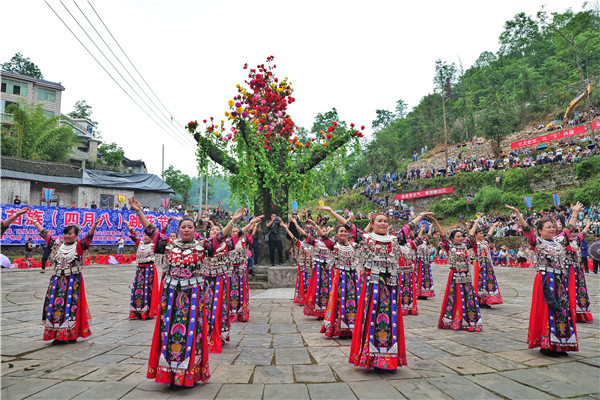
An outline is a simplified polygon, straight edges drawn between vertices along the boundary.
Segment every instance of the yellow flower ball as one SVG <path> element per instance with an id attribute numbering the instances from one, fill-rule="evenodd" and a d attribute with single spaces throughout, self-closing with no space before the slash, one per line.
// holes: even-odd
<path id="1" fill-rule="evenodd" d="M 226 117 L 229 117 L 230 115 L 230 113 L 226 111 L 225 114 Z"/>
<path id="2" fill-rule="evenodd" d="M 235 103 L 233 100 L 229 100 L 228 103 L 230 107 L 233 107 Z"/>
<path id="3" fill-rule="evenodd" d="M 244 111 L 242 107 L 239 107 L 236 109 L 238 113 L 242 113 Z"/>

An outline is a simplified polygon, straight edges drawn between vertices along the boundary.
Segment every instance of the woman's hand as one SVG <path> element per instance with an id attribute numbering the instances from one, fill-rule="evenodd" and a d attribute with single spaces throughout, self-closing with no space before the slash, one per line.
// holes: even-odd
<path id="1" fill-rule="evenodd" d="M 316 209 L 321 210 L 328 212 L 332 212 L 333 211 L 331 207 L 329 206 L 317 206 Z"/>
<path id="2" fill-rule="evenodd" d="M 14 215 L 18 217 L 24 214 L 25 214 L 31 210 L 31 207 L 25 207 L 27 208 L 22 208 L 17 211 L 16 211 Z"/>
<path id="3" fill-rule="evenodd" d="M 246 210 L 244 207 L 237 209 L 232 218 L 232 220 L 234 223 L 240 220 L 244 214 Z"/>
<path id="4" fill-rule="evenodd" d="M 517 208 L 507 205 L 505 205 L 505 208 L 509 209 L 518 215 L 522 214 L 521 213 Z"/>
<path id="5" fill-rule="evenodd" d="M 577 202 L 574 206 L 571 203 L 571 208 L 573 213 L 580 213 L 584 206 L 581 202 Z"/>
<path id="6" fill-rule="evenodd" d="M 129 205 L 132 210 L 136 211 L 136 213 L 141 211 L 142 209 L 140 202 L 138 201 L 132 196 L 128 200 Z"/>

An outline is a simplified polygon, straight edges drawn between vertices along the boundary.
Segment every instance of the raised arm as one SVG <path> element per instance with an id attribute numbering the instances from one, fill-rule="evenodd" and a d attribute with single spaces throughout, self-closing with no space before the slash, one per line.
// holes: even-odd
<path id="1" fill-rule="evenodd" d="M 3 232 L 17 219 L 21 216 L 25 214 L 32 209 L 30 208 L 32 207 L 25 207 L 27 208 L 22 208 L 18 210 L 15 214 L 2 221 L 2 232 Z"/>
<path id="2" fill-rule="evenodd" d="M 222 236 L 227 237 L 231 231 L 233 227 L 242 217 L 243 216 L 246 209 L 244 208 L 239 208 L 234 214 L 232 220 L 230 220 L 228 224 L 224 227 L 222 231 Z"/>
<path id="3" fill-rule="evenodd" d="M 487 236 L 490 237 L 492 236 L 496 228 L 499 223 L 499 221 L 494 222 L 496 223 L 491 224 L 490 229 L 488 231 Z"/>
<path id="4" fill-rule="evenodd" d="M 328 232 L 323 231 L 313 220 L 309 219 L 307 219 L 307 223 L 311 224 L 315 229 L 318 235 L 321 236 L 327 236 Z"/>
<path id="5" fill-rule="evenodd" d="M 504 206 L 514 212 L 517 216 L 519 225 L 524 228 L 527 227 L 528 227 L 528 225 L 520 211 L 517 208 L 507 205 Z"/>
<path id="6" fill-rule="evenodd" d="M 151 224 L 149 220 L 147 219 L 142 210 L 142 207 L 138 200 L 136 200 L 133 196 L 128 199 L 128 201 L 131 209 L 135 211 L 137 216 L 142 224 L 143 227 L 146 228 Z"/>
<path id="7" fill-rule="evenodd" d="M 579 214 L 584 207 L 582 203 L 578 202 L 577 202 L 575 206 L 571 205 L 571 211 L 572 209 L 571 217 L 569 221 L 569 226 L 574 228 L 577 224 Z"/>
<path id="8" fill-rule="evenodd" d="M 316 209 L 325 211 L 332 215 L 341 225 L 345 225 L 347 224 L 347 220 L 335 212 L 331 207 L 327 206 L 317 206 Z"/>
<path id="9" fill-rule="evenodd" d="M 294 240 L 295 238 L 294 236 L 289 229 L 288 224 L 287 224 L 282 221 L 280 224 L 284 229 L 290 238 L 290 239 Z M 300 233 L 301 233 L 304 237 L 306 232 L 300 228 L 297 228 Z"/>
<path id="10" fill-rule="evenodd" d="M 439 222 L 435 218 L 430 216 L 429 219 L 432 221 L 440 235 L 440 237 L 444 237 L 445 235 L 444 231 L 443 230 L 439 224 Z"/>
<path id="11" fill-rule="evenodd" d="M 257 225 L 261 222 L 262 218 L 264 218 L 264 214 L 260 216 L 254 217 L 246 226 L 241 229 L 242 233 L 245 234 L 251 229 L 252 229 L 254 235 L 254 231 Z"/>
<path id="12" fill-rule="evenodd" d="M 477 230 L 481 217 L 478 217 L 474 222 L 474 223 L 469 232 L 469 235 L 474 236 L 475 236 Z M 466 223 L 463 219 L 462 224 L 463 222 L 466 228 Z"/>

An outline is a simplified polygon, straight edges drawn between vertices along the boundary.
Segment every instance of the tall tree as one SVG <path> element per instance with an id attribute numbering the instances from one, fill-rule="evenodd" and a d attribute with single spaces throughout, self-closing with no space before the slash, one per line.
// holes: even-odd
<path id="1" fill-rule="evenodd" d="M 440 92 L 442 97 L 443 119 L 444 132 L 445 154 L 446 167 L 448 164 L 448 135 L 445 104 L 448 97 L 450 97 L 452 84 L 455 77 L 456 69 L 454 63 L 450 64 L 438 59 L 435 66 L 436 76 L 434 79 L 434 83 Z"/>
<path id="2" fill-rule="evenodd" d="M 594 40 L 597 44 L 600 33 L 598 23 L 598 16 L 591 10 L 575 13 L 569 8 L 563 13 L 551 13 L 551 17 L 543 9 L 536 14 L 538 18 L 546 29 L 551 32 L 558 38 L 560 38 L 566 42 L 570 48 L 573 55 L 573 59 L 578 71 L 582 90 L 586 95 L 586 110 L 589 115 L 590 109 L 590 99 L 583 70 L 581 53 L 582 47 L 586 47 L 587 41 Z M 595 31 L 596 35 L 585 35 L 591 27 Z M 594 133 L 588 120 L 588 127 L 593 141 Z M 599 48 L 595 47 L 593 51 L 597 52 Z"/>
<path id="3" fill-rule="evenodd" d="M 124 151 L 117 143 L 111 142 L 113 143 L 103 143 L 98 147 L 98 151 L 101 155 L 102 160 L 110 167 L 120 167 L 122 164 L 124 156 Z"/>
<path id="4" fill-rule="evenodd" d="M 232 126 L 226 128 L 224 120 L 218 122 L 212 118 L 204 120 L 205 127 L 202 133 L 197 130 L 199 124 L 195 121 L 190 122 L 187 127 L 198 143 L 198 159 L 200 173 L 205 173 L 209 166 L 218 171 L 217 165 L 227 173 L 232 193 L 243 202 L 253 201 L 256 214 L 269 214 L 274 211 L 283 215 L 287 214 L 289 194 L 299 201 L 308 198 L 311 192 L 315 168 L 323 163 L 334 163 L 336 152 L 364 135 L 351 124 L 348 129 L 336 121 L 320 130 L 307 142 L 301 142 L 296 134 L 296 126 L 287 111 L 288 105 L 294 102 L 292 85 L 287 77 L 281 80 L 274 75 L 273 56 L 269 56 L 265 64 L 258 65 L 255 69 L 250 69 L 245 85 L 237 85 L 237 94 L 228 102 L 230 108 L 225 114 Z"/>
<path id="5" fill-rule="evenodd" d="M 394 113 L 392 111 L 380 109 L 376 109 L 376 118 L 372 122 L 372 130 L 378 131 L 387 128 L 394 121 L 395 117 Z"/>
<path id="6" fill-rule="evenodd" d="M 97 127 L 98 123 L 92 120 L 91 117 L 93 113 L 91 105 L 87 104 L 86 100 L 77 100 L 73 107 L 73 111 L 69 112 L 67 115 L 72 118 L 77 119 L 86 119 L 93 123 Z"/>
<path id="7" fill-rule="evenodd" d="M 182 202 L 185 207 L 189 202 L 190 196 L 190 192 L 192 188 L 192 181 L 190 177 L 179 170 L 170 165 L 162 174 L 162 179 L 174 190 L 176 194 Z"/>
<path id="8" fill-rule="evenodd" d="M 16 53 L 11 59 L 10 61 L 1 64 L 1 68 L 6 71 L 39 79 L 43 79 L 42 73 L 38 66 L 31 61 L 30 58 L 25 57 L 20 53 Z"/>
<path id="9" fill-rule="evenodd" d="M 396 110 L 395 118 L 398 119 L 404 118 L 406 116 L 408 107 L 405 101 L 401 99 L 398 99 L 396 103 L 395 112 Z"/>
<path id="10" fill-rule="evenodd" d="M 7 113 L 12 113 L 12 121 L 10 125 L 2 123 L 2 154 L 27 159 L 62 162 L 67 159 L 72 150 L 74 135 L 72 128 L 66 125 L 59 126 L 60 117 L 56 116 L 49 117 L 45 115 L 41 104 L 34 107 L 24 104 L 20 106 L 12 104 L 7 107 Z"/>

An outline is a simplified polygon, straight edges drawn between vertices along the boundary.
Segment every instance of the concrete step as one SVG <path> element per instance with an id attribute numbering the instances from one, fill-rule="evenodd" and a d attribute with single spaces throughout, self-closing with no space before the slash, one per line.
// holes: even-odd
<path id="1" fill-rule="evenodd" d="M 249 275 L 249 282 L 268 282 L 268 275 L 266 274 L 256 274 L 253 276 L 254 275 Z"/>
<path id="2" fill-rule="evenodd" d="M 268 282 L 253 281 L 249 281 L 249 288 L 250 290 L 255 289 L 268 289 L 269 287 L 269 286 Z"/>

